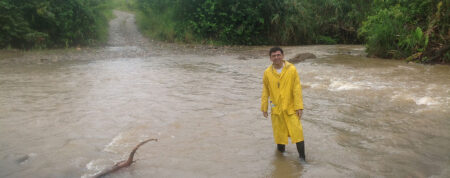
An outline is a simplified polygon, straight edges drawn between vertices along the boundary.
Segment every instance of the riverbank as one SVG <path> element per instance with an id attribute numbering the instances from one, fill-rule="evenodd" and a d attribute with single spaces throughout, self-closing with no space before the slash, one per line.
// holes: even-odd
<path id="1" fill-rule="evenodd" d="M 170 43 L 147 39 L 138 31 L 134 14 L 116 10 L 114 13 L 115 18 L 109 22 L 109 39 L 105 46 L 96 47 L 37 50 L 0 50 L 0 64 L 16 63 L 23 64 L 33 64 L 52 63 L 62 61 L 104 60 L 119 58 L 154 57 L 163 56 L 190 55 L 211 56 L 232 55 L 234 59 L 243 60 L 261 58 L 267 58 L 267 50 L 272 46 L 219 46 L 196 44 Z M 346 50 L 339 50 L 342 48 L 354 48 L 350 55 L 357 55 L 361 56 L 365 55 L 363 46 L 359 45 L 315 45 L 313 46 L 283 46 L 287 51 L 287 58 L 294 57 L 297 53 L 312 52 L 306 49 L 313 49 L 316 56 L 350 53 Z M 291 49 L 305 49 L 298 51 L 288 51 Z"/>

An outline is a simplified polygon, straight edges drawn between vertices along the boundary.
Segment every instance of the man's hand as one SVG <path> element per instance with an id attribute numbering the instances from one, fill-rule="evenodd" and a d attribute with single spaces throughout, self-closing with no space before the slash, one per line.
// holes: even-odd
<path id="1" fill-rule="evenodd" d="M 296 113 L 299 118 L 300 120 L 302 116 L 302 111 L 304 110 L 300 109 L 296 111 Z"/>
<path id="2" fill-rule="evenodd" d="M 266 119 L 268 116 L 268 112 L 263 112 L 263 115 Z"/>

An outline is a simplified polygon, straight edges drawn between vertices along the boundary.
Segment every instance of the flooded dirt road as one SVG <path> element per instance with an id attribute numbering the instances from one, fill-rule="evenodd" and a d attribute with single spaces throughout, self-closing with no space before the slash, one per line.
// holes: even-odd
<path id="1" fill-rule="evenodd" d="M 137 32 L 133 15 L 116 11 L 117 18 L 110 23 L 110 42 L 103 48 L 72 50 L 57 50 L 4 54 L 0 62 L 0 177 L 88 177 L 126 158 L 133 147 L 141 141 L 150 138 L 158 138 L 159 142 L 150 142 L 140 148 L 135 156 L 139 160 L 131 166 L 114 173 L 110 177 L 388 177 L 450 177 L 450 66 L 408 64 L 398 61 L 365 58 L 363 46 L 296 46 L 284 47 L 287 59 L 304 52 L 314 53 L 318 57 L 296 64 L 302 83 L 305 109 L 303 123 L 308 164 L 300 164 L 294 143 L 287 145 L 287 153 L 279 154 L 273 140 L 270 120 L 264 118 L 259 110 L 263 71 L 270 64 L 267 52 L 270 46 L 246 47 L 219 47 L 167 44 L 147 41 Z"/>

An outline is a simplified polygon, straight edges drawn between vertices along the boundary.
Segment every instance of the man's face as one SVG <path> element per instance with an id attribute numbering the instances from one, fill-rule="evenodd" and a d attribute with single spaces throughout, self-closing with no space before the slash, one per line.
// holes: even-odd
<path id="1" fill-rule="evenodd" d="M 278 65 L 282 64 L 284 56 L 283 55 L 281 52 L 282 51 L 274 51 L 276 52 L 272 52 L 270 56 L 270 60 L 272 61 L 274 65 Z"/>

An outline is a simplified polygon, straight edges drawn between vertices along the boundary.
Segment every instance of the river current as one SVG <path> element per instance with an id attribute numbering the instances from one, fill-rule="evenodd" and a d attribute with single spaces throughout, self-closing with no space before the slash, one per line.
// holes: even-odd
<path id="1" fill-rule="evenodd" d="M 135 156 L 136 162 L 130 166 L 110 175 L 110 177 L 450 177 L 450 66 L 413 64 L 400 61 L 371 58 L 365 57 L 364 47 L 355 45 L 305 46 L 283 46 L 287 60 L 299 53 L 311 52 L 318 57 L 295 64 L 302 83 L 305 110 L 302 119 L 305 138 L 307 164 L 301 164 L 294 144 L 287 145 L 285 154 L 278 153 L 273 139 L 270 119 L 264 118 L 260 110 L 263 71 L 270 63 L 268 55 L 269 46 L 241 47 L 200 47 L 185 45 L 169 45 L 145 40 L 137 31 L 131 14 L 115 11 L 118 18 L 110 22 L 110 41 L 106 47 L 97 49 L 65 50 L 55 50 L 47 52 L 27 52 L 16 57 L 4 57 L 0 65 L 0 177 L 89 177 L 121 160 L 126 159 L 132 148 L 141 141 L 150 138 L 158 138 L 159 142 L 150 142 L 140 147 Z"/>

